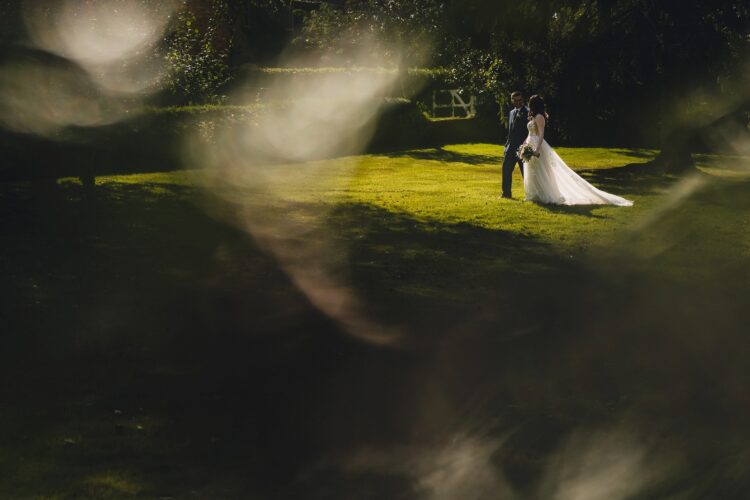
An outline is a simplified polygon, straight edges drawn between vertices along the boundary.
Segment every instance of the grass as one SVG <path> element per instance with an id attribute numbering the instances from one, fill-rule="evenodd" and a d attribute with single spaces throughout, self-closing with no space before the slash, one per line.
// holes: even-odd
<path id="1" fill-rule="evenodd" d="M 471 491 L 478 486 L 513 489 L 521 497 L 542 497 L 559 461 L 582 466 L 582 478 L 606 477 L 610 486 L 622 472 L 636 488 L 633 498 L 742 498 L 748 487 L 747 370 L 750 237 L 748 159 L 710 155 L 696 156 L 702 174 L 684 179 L 619 167 L 652 159 L 653 150 L 559 148 L 562 158 L 598 186 L 636 201 L 634 207 L 550 207 L 524 202 L 520 173 L 514 179 L 514 200 L 499 200 L 501 147 L 471 144 L 272 167 L 249 188 L 228 175 L 196 171 L 99 177 L 93 199 L 73 179 L 63 179 L 53 193 L 39 193 L 24 183 L 2 185 L 3 227 L 0 358 L 6 383 L 0 391 L 0 498 L 412 498 Z M 398 327 L 403 335 L 395 346 L 384 347 L 361 341 L 319 309 L 300 281 L 305 266 L 331 277 L 362 300 L 364 314 L 374 325 Z M 587 453 L 602 457 L 613 442 L 641 457 L 609 472 L 586 461 Z"/>

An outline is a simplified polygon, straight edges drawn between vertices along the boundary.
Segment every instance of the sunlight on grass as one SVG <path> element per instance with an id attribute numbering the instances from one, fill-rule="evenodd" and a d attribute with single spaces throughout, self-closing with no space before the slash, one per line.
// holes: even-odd
<path id="1" fill-rule="evenodd" d="M 557 148 L 558 153 L 565 161 L 599 187 L 634 200 L 635 206 L 631 208 L 604 206 L 574 207 L 551 207 L 523 201 L 523 180 L 517 168 L 513 180 L 513 200 L 499 200 L 503 147 L 495 144 L 462 144 L 436 148 L 357 156 L 295 164 L 267 166 L 274 171 L 264 193 L 247 193 L 259 199 L 270 208 L 284 210 L 289 203 L 311 203 L 332 209 L 341 204 L 362 204 L 405 215 L 424 222 L 435 221 L 446 224 L 465 224 L 489 230 L 500 230 L 538 239 L 563 251 L 610 245 L 624 228 L 628 227 L 659 204 L 659 195 L 669 191 L 669 183 L 653 187 L 617 176 L 608 178 L 605 173 L 610 169 L 633 163 L 644 163 L 653 159 L 657 151 L 644 149 L 604 148 Z M 161 173 L 98 177 L 97 184 L 139 185 L 158 195 L 168 192 L 160 185 L 196 186 L 201 184 L 203 174 L 198 170 Z M 750 158 L 695 154 L 698 167 L 716 178 L 741 179 L 750 171 Z M 76 182 L 72 178 L 62 182 Z"/>
<path id="2" fill-rule="evenodd" d="M 613 207 L 546 207 L 523 201 L 523 181 L 518 169 L 514 177 L 513 200 L 499 200 L 503 146 L 487 144 L 450 145 L 443 148 L 408 151 L 383 155 L 368 155 L 328 161 L 327 175 L 296 190 L 279 187 L 284 197 L 298 202 L 353 203 L 369 204 L 392 212 L 407 214 L 419 220 L 456 224 L 465 223 L 487 229 L 508 231 L 566 246 L 591 244 L 595 233 L 605 240 L 615 231 L 649 206 L 647 198 L 632 192 L 622 193 L 636 201 L 636 207 L 629 209 Z M 596 148 L 565 148 L 560 153 L 580 168 L 602 169 L 634 162 L 645 162 L 652 158 L 653 152 Z"/>
<path id="3" fill-rule="evenodd" d="M 196 181 L 195 171 L 187 170 L 151 173 L 101 176 L 96 177 L 96 185 L 103 185 L 113 183 L 133 185 L 151 185 L 166 184 L 175 185 L 194 186 Z M 75 177 L 64 177 L 57 180 L 59 185 L 80 185 L 80 180 Z"/>
<path id="4" fill-rule="evenodd" d="M 659 151 L 648 149 L 599 148 L 577 148 L 561 147 L 555 149 L 564 161 L 572 168 L 576 170 L 583 169 L 588 169 L 611 168 L 631 164 L 645 163 L 654 159 Z"/>

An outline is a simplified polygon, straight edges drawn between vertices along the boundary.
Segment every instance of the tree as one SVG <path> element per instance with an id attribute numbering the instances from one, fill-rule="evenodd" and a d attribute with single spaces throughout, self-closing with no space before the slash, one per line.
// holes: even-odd
<path id="1" fill-rule="evenodd" d="M 662 150 L 656 163 L 667 171 L 678 172 L 691 168 L 690 144 L 699 130 L 722 114 L 748 105 L 746 62 L 750 53 L 750 15 L 748 6 L 731 0 L 687 0 L 679 2 L 660 2 L 653 0 L 530 0 L 516 3 L 482 0 L 463 7 L 452 4 L 464 13 L 456 28 L 462 30 L 479 64 L 480 70 L 493 76 L 483 80 L 504 94 L 513 87 L 544 94 L 552 104 L 556 130 L 566 141 L 607 143 L 605 134 L 641 141 L 656 137 Z M 642 129 L 645 138 L 631 133 Z M 465 65 L 464 73 L 472 71 L 470 65 Z"/>
<path id="2" fill-rule="evenodd" d="M 411 65 L 428 65 L 434 63 L 435 54 L 440 54 L 441 45 L 444 41 L 445 7 L 444 3 L 431 0 L 349 0 L 340 6 L 333 6 L 323 2 L 318 9 L 311 10 L 305 17 L 301 31 L 294 41 L 295 45 L 308 51 L 319 53 L 323 61 L 333 57 L 353 60 L 355 56 L 359 63 L 371 61 L 377 63 L 385 61 L 405 68 Z"/>
<path id="3" fill-rule="evenodd" d="M 233 41 L 229 3 L 224 0 L 192 0 L 184 3 L 182 8 L 177 13 L 165 41 L 166 49 L 165 58 L 170 66 L 167 81 L 169 87 L 174 93 L 185 97 L 190 100 L 213 101 L 220 99 L 217 91 L 230 80 L 229 56 Z"/>

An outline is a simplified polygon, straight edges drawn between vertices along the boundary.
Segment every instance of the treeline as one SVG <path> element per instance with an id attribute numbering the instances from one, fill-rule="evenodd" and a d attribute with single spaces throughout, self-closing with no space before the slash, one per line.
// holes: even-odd
<path id="1" fill-rule="evenodd" d="M 507 106 L 507 96 L 514 89 L 546 96 L 552 124 L 561 141 L 579 144 L 605 144 L 624 143 L 657 146 L 678 137 L 688 137 L 697 129 L 719 125 L 724 121 L 737 125 L 747 124 L 750 96 L 746 66 L 750 56 L 750 4 L 728 0 L 686 0 L 678 2 L 654 2 L 647 0 L 529 0 L 522 2 L 438 0 L 357 0 L 311 3 L 274 1 L 224 2 L 209 0 L 187 3 L 202 6 L 204 16 L 226 12 L 250 26 L 252 18 L 280 19 L 268 33 L 285 40 L 286 50 L 301 55 L 321 66 L 342 63 L 363 66 L 385 61 L 394 67 L 445 67 L 450 85 L 495 101 L 501 110 Z M 239 49 L 248 43 L 238 37 L 227 59 L 232 69 L 256 60 L 268 64 L 273 49 L 260 56 Z"/>
<path id="2" fill-rule="evenodd" d="M 186 0 L 171 18 L 155 57 L 166 64 L 165 89 L 148 100 L 152 105 L 229 104 L 233 88 L 254 85 L 260 90 L 284 79 L 317 79 L 315 70 L 286 69 L 268 70 L 283 52 L 286 61 L 304 61 L 305 68 L 344 68 L 329 71 L 347 72 L 359 68 L 386 68 L 399 73 L 398 85 L 386 97 L 411 98 L 424 109 L 431 101 L 430 91 L 440 88 L 459 88 L 478 97 L 485 107 L 481 112 L 502 120 L 507 112 L 509 92 L 516 90 L 545 96 L 551 117 L 550 132 L 558 143 L 585 145 L 638 145 L 660 147 L 668 153 L 664 164 L 673 169 L 689 163 L 689 150 L 702 142 L 704 147 L 732 148 L 746 131 L 750 114 L 750 77 L 746 70 L 750 54 L 750 4 L 729 0 L 684 0 L 680 2 L 654 2 L 650 0 L 527 0 L 520 2 L 437 0 L 345 0 L 325 2 L 298 2 L 291 0 Z M 2 46 L 25 38 L 17 2 L 0 2 L 4 11 Z M 420 74 L 412 68 L 441 68 Z M 145 5 L 156 0 L 137 0 Z"/>

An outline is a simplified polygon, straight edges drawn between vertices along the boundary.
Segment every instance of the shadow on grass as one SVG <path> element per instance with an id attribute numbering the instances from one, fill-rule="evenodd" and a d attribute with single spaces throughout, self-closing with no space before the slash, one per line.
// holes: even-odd
<path id="1" fill-rule="evenodd" d="M 550 204 L 538 204 L 538 205 L 551 212 L 563 214 L 569 214 L 583 216 L 598 219 L 605 219 L 608 217 L 593 213 L 594 210 L 602 207 L 599 205 L 575 205 L 571 206 Z"/>
<path id="2" fill-rule="evenodd" d="M 396 320 L 406 324 L 417 339 L 439 336 L 441 331 L 456 325 L 467 326 L 475 322 L 497 322 L 499 317 L 506 317 L 495 326 L 499 335 L 508 335 L 520 328 L 519 321 L 527 305 L 516 300 L 526 293 L 547 295 L 536 289 L 535 277 L 544 276 L 550 279 L 575 272 L 576 263 L 564 259 L 547 245 L 531 237 L 507 231 L 490 230 L 465 223 L 447 224 L 429 220 L 419 220 L 402 213 L 393 213 L 372 205 L 346 204 L 337 206 L 328 216 L 327 225 L 343 237 L 348 247 L 352 284 L 387 321 Z"/>
<path id="3" fill-rule="evenodd" d="M 624 195 L 628 193 L 639 193 L 658 192 L 667 189 L 680 179 L 676 176 L 667 174 L 657 169 L 650 163 L 632 164 L 619 167 L 604 169 L 582 170 L 577 173 L 597 187 L 613 194 Z"/>
<path id="4" fill-rule="evenodd" d="M 543 498 L 542 484 L 555 478 L 554 463 L 582 464 L 582 485 L 593 470 L 609 481 L 624 469 L 590 468 L 591 457 L 620 457 L 623 450 L 635 449 L 638 468 L 624 468 L 628 482 L 652 477 L 654 485 L 640 485 L 641 498 L 665 498 L 679 491 L 683 498 L 741 498 L 747 490 L 747 367 L 745 279 L 735 273 L 676 280 L 621 256 L 590 266 L 573 263 L 532 238 L 469 226 L 426 221 L 367 205 L 347 204 L 333 208 L 323 223 L 346 247 L 352 286 L 363 294 L 379 319 L 396 319 L 420 339 L 408 349 L 385 349 L 356 342 L 315 310 L 253 240 L 221 219 L 222 207 L 212 206 L 192 189 L 166 184 L 143 186 L 112 183 L 100 186 L 96 201 L 86 200 L 77 187 L 63 188 L 54 201 L 41 204 L 22 186 L 7 187 L 0 197 L 10 216 L 3 218 L 2 346 L 4 385 L 0 437 L 5 454 L 0 496 L 122 497 L 331 499 L 370 498 L 413 499 L 443 493 L 445 498 L 465 498 L 478 491 L 515 491 L 518 497 Z M 660 269 L 683 265 L 678 259 L 654 263 Z M 747 185 L 727 193 L 745 200 Z M 691 218 L 697 232 L 702 220 Z"/>
<path id="5" fill-rule="evenodd" d="M 428 149 L 395 151 L 386 153 L 381 153 L 381 155 L 393 158 L 412 158 L 418 160 L 429 160 L 442 162 L 463 163 L 474 165 L 496 164 L 500 165 L 503 159 L 502 155 L 465 154 L 447 150 L 441 147 Z"/>
<path id="6" fill-rule="evenodd" d="M 613 152 L 615 153 L 624 155 L 636 158 L 651 159 L 655 158 L 655 154 L 652 152 L 635 149 L 614 149 Z"/>
<path id="7" fill-rule="evenodd" d="M 250 324 L 258 331 L 280 331 L 316 313 L 272 259 L 256 246 L 253 239 L 230 225 L 205 214 L 223 212 L 192 188 L 164 183 L 127 184 L 114 182 L 98 185 L 96 199 L 88 199 L 79 185 L 62 186 L 55 195 L 39 200 L 16 183 L 1 195 L 3 203 L 14 216 L 3 220 L 3 234 L 12 235 L 3 253 L 7 281 L 4 287 L 6 318 L 17 323 L 9 329 L 25 333 L 5 338 L 62 357 L 93 351 L 105 356 L 120 342 L 148 351 L 169 345 L 170 340 L 201 329 L 239 330 Z M 568 272 L 570 265 L 539 241 L 516 233 L 488 230 L 468 224 L 449 224 L 421 220 L 368 205 L 343 204 L 328 213 L 323 235 L 312 232 L 305 238 L 326 238 L 338 233 L 338 248 L 344 249 L 352 288 L 370 299 L 373 310 L 384 314 L 384 319 L 414 317 L 415 306 L 427 317 L 434 318 L 435 313 L 465 309 L 492 297 L 511 295 L 531 275 Z M 318 206 L 293 206 L 296 214 L 320 212 Z"/>
<path id="8" fill-rule="evenodd" d="M 116 496 L 124 491 L 95 490 L 87 464 L 106 462 L 148 495 L 191 494 L 230 498 L 240 491 L 278 492 L 278 485 L 289 482 L 328 447 L 324 440 L 340 444 L 354 438 L 355 426 L 323 439 L 334 429 L 315 420 L 299 422 L 299 411 L 318 413 L 335 422 L 325 405 L 340 403 L 330 392 L 357 359 L 381 374 L 382 380 L 372 380 L 357 368 L 353 376 L 369 387 L 367 401 L 353 394 L 362 406 L 383 414 L 388 424 L 375 426 L 369 439 L 393 440 L 406 394 L 388 395 L 400 376 L 410 377 L 414 353 L 384 351 L 355 342 L 307 302 L 272 258 L 260 251 L 251 238 L 196 206 L 208 203 L 193 189 L 178 185 L 108 183 L 97 186 L 97 198 L 89 199 L 79 185 L 61 186 L 54 196 L 41 200 L 22 185 L 7 185 L 0 198 L 13 217 L 3 218 L 2 230 L 10 238 L 3 250 L 2 322 L 3 373 L 19 382 L 1 395 L 14 409 L 6 414 L 2 442 L 33 463 L 45 457 L 59 473 L 45 479 L 32 473 L 0 482 L 0 491 L 13 495 L 52 491 L 81 495 Z M 529 238 L 462 225 L 426 222 L 366 205 L 338 205 L 324 223 L 337 231 L 348 250 L 352 286 L 367 299 L 371 312 L 380 319 L 405 324 L 421 346 L 435 345 L 447 330 L 494 322 L 513 307 L 519 292 L 535 289 L 530 276 L 556 269 L 556 258 L 542 245 Z M 234 483 L 232 493 L 204 489 L 216 476 L 238 468 L 259 472 Z M 519 326 L 518 316 L 507 317 L 497 331 L 509 331 Z M 13 436 L 44 434 L 45 440 L 24 441 Z M 138 463 L 174 464 L 160 472 Z M 207 206 L 210 213 L 221 213 L 222 207 Z M 42 415 L 37 419 L 23 418 L 28 412 Z M 8 470 L 21 471 L 24 465 L 18 462 Z"/>

